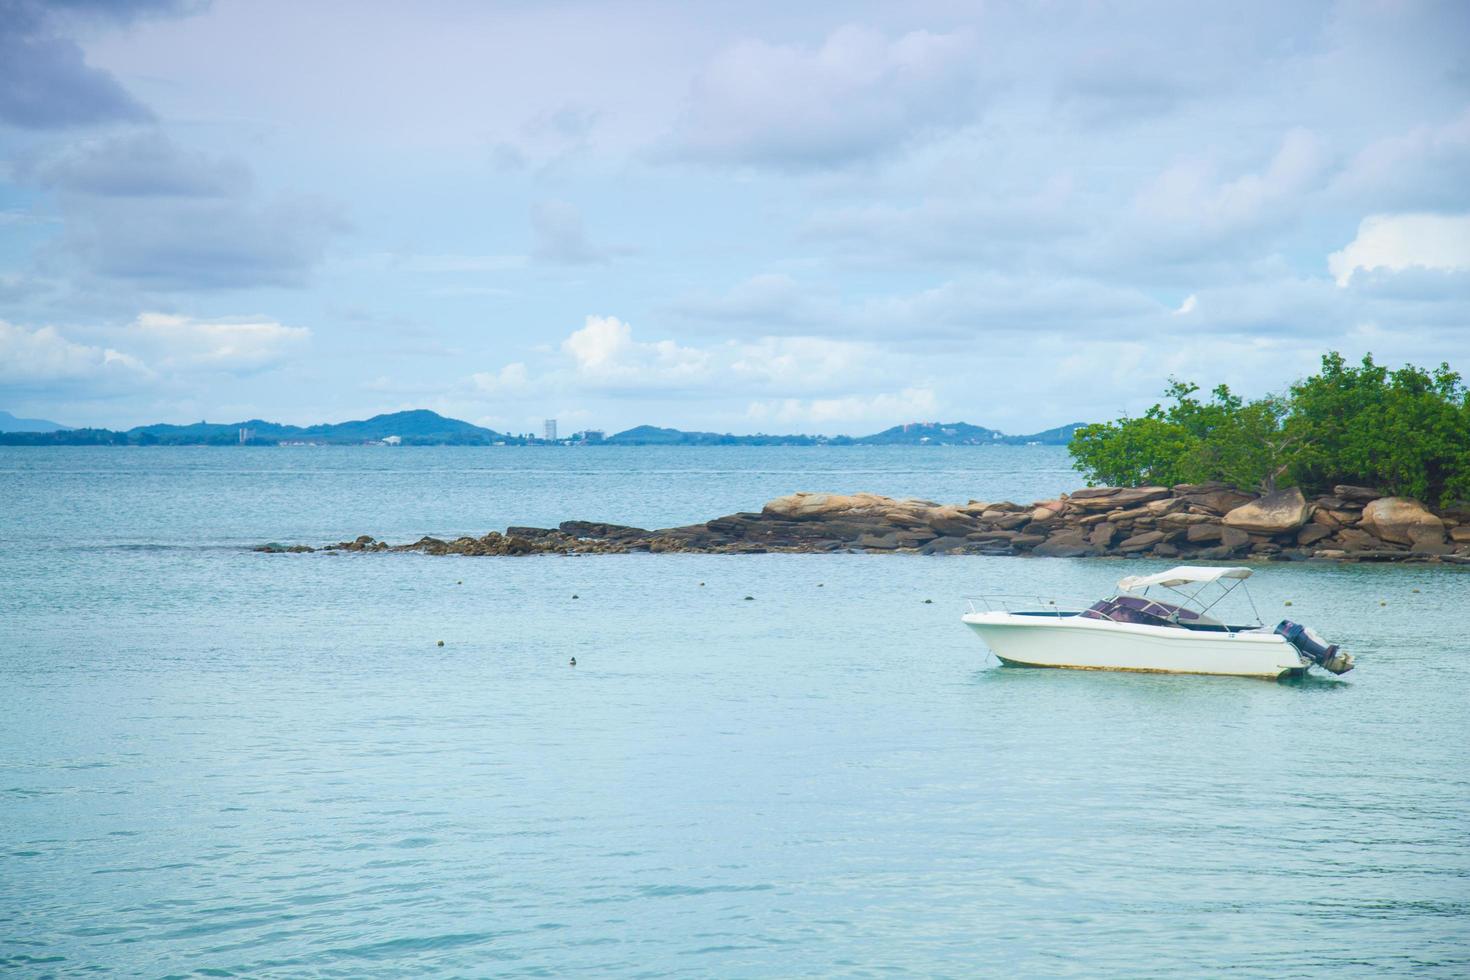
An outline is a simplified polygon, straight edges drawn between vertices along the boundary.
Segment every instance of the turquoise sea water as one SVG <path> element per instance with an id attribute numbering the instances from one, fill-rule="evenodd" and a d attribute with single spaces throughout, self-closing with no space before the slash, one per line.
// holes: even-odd
<path id="1" fill-rule="evenodd" d="M 1251 585 L 1266 618 L 1289 614 L 1357 652 L 1361 667 L 1346 679 L 1294 683 L 1001 669 L 958 620 L 965 595 L 997 590 L 1093 597 L 1152 563 L 963 557 L 795 555 L 465 559 L 399 555 L 259 555 L 242 546 L 270 540 L 322 543 L 369 532 L 395 541 L 581 518 L 667 526 L 748 508 L 792 489 L 869 490 L 941 500 L 1039 498 L 1077 484 L 1060 451 L 1044 447 L 976 449 L 300 449 L 0 449 L 0 971 L 16 975 L 269 976 L 1017 976 L 1466 976 L 1470 961 L 1470 574 L 1459 568 L 1263 564 Z"/>

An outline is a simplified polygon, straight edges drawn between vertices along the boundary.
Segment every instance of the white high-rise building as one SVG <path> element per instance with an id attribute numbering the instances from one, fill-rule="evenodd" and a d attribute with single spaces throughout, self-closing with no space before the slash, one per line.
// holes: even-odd
<path id="1" fill-rule="evenodd" d="M 557 419 L 546 419 L 544 423 L 544 439 L 547 441 L 557 441 Z"/>

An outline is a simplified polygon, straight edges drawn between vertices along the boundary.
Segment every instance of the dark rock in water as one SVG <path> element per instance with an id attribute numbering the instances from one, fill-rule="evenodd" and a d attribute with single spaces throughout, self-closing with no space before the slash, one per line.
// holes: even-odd
<path id="1" fill-rule="evenodd" d="M 859 547 L 877 550 L 891 550 L 899 548 L 899 539 L 897 533 L 892 533 L 884 535 L 864 534 L 856 542 Z"/>
<path id="2" fill-rule="evenodd" d="M 964 550 L 973 543 L 964 537 L 946 536 L 931 540 L 920 549 L 922 554 L 944 554 Z"/>
<path id="3" fill-rule="evenodd" d="M 1082 528 L 1058 530 L 1033 549 L 1034 554 L 1052 557 L 1080 557 L 1092 554 L 1096 551 Z"/>
<path id="4" fill-rule="evenodd" d="M 532 539 L 544 537 L 552 533 L 552 529 L 523 526 L 512 526 L 507 528 L 505 534 L 511 537 L 516 537 Z"/>
<path id="5" fill-rule="evenodd" d="M 575 521 L 564 521 L 557 527 L 561 533 L 580 538 L 608 538 L 641 537 L 651 533 L 645 529 L 597 522 Z M 715 522 L 711 521 L 708 526 L 712 528 Z"/>
<path id="6" fill-rule="evenodd" d="M 1249 533 L 1241 529 L 1233 527 L 1223 527 L 1221 531 L 1220 541 L 1222 546 L 1232 552 L 1251 543 L 1251 539 Z"/>

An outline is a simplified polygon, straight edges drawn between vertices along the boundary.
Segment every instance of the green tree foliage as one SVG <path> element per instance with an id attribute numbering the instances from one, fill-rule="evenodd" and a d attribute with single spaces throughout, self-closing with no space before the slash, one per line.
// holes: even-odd
<path id="1" fill-rule="evenodd" d="M 1355 368 L 1334 351 L 1323 357 L 1321 372 L 1296 383 L 1285 393 L 1247 402 L 1221 384 L 1206 401 L 1197 398 L 1198 386 L 1173 380 L 1165 393 L 1171 403 L 1155 405 L 1141 416 L 1079 428 L 1069 446 L 1076 466 L 1093 483 L 1116 485 L 1168 484 L 1220 480 L 1241 486 L 1271 489 L 1283 481 L 1319 491 L 1338 483 L 1364 485 L 1437 503 L 1470 498 L 1470 396 L 1459 375 L 1444 364 L 1432 371 L 1410 366 L 1391 371 L 1367 357 Z"/>

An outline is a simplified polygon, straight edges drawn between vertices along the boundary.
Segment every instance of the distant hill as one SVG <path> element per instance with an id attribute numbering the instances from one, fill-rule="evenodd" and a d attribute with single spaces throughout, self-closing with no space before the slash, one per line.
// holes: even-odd
<path id="1" fill-rule="evenodd" d="M 541 441 L 505 434 L 421 409 L 375 416 L 369 419 L 301 427 L 256 419 L 233 423 L 153 424 L 120 431 L 101 429 L 52 429 L 53 423 L 26 420 L 49 428 L 6 432 L 3 423 L 12 417 L 0 412 L 0 445 L 272 445 L 298 443 L 333 445 L 355 445 L 392 439 L 404 445 L 522 445 Z M 734 435 L 642 425 L 599 439 L 593 432 L 567 440 L 589 445 L 655 446 L 860 445 L 924 445 L 1067 444 L 1079 422 L 1028 435 L 1011 435 L 989 428 L 957 422 L 953 423 L 909 423 L 863 437 L 764 434 Z"/>
<path id="2" fill-rule="evenodd" d="M 759 434 L 746 436 L 674 429 L 643 425 L 607 437 L 603 442 L 615 445 L 985 445 L 1001 444 L 1014 445 L 1037 443 L 1062 446 L 1070 440 L 1072 432 L 1083 423 L 1074 423 L 1028 435 L 1009 435 L 997 430 L 961 422 L 949 423 L 908 423 L 863 437 Z"/>
<path id="3" fill-rule="evenodd" d="M 960 422 L 950 423 L 913 423 L 896 426 L 875 434 L 856 439 L 857 444 L 870 445 L 919 445 L 924 444 L 947 445 L 984 445 L 1004 441 L 1005 434 L 996 430 Z"/>
<path id="4" fill-rule="evenodd" d="M 19 418 L 6 411 L 0 411 L 0 432 L 51 432 L 68 429 L 66 427 L 54 422 L 40 419 Z"/>
<path id="5" fill-rule="evenodd" d="M 797 435 L 766 435 L 762 434 L 743 436 L 684 430 L 643 425 L 606 437 L 603 444 L 636 446 L 644 445 L 815 445 L 840 441 L 844 443 L 852 442 L 846 437 L 839 437 L 835 440 L 817 436 Z"/>
<path id="6" fill-rule="evenodd" d="M 522 442 L 526 441 L 422 409 L 375 416 L 369 419 L 303 427 L 269 422 L 257 419 L 226 424 L 201 422 L 187 425 L 159 424 L 140 426 L 124 431 L 84 429 L 42 433 L 0 433 L 0 443 L 49 445 L 273 445 L 284 442 L 348 445 L 376 442 L 395 437 L 404 445 L 490 445 L 500 442 Z"/>

